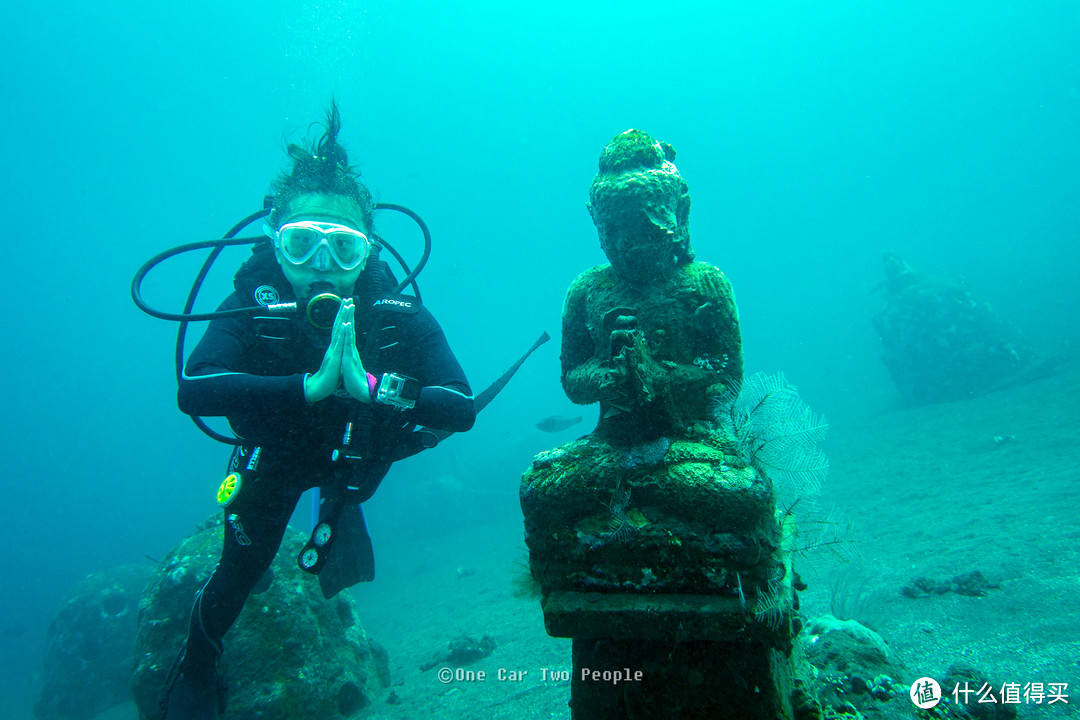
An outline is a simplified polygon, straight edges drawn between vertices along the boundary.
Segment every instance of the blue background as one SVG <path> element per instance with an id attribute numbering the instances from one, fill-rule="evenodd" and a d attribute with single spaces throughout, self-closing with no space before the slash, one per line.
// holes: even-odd
<path id="1" fill-rule="evenodd" d="M 600 150 L 618 132 L 636 126 L 673 145 L 694 201 L 690 227 L 698 258 L 722 267 L 734 284 L 741 312 L 748 370 L 784 371 L 814 409 L 842 423 L 896 404 L 870 321 L 881 300 L 870 292 L 883 278 L 879 253 L 889 248 L 929 273 L 960 279 L 1018 326 L 1041 354 L 1075 353 L 1080 323 L 1078 220 L 1080 216 L 1080 6 L 1073 2 L 842 2 L 668 3 L 547 2 L 522 10 L 495 3 L 400 2 L 188 2 L 29 3 L 5 7 L 0 80 L 0 192 L 6 256 L 0 481 L 6 503 L 0 530 L 0 716 L 25 717 L 36 693 L 46 626 L 69 587 L 92 571 L 164 554 L 210 512 L 227 451 L 201 436 L 175 408 L 172 356 L 173 325 L 140 314 L 127 293 L 132 274 L 148 256 L 173 245 L 217 236 L 260 204 L 284 158 L 284 143 L 304 137 L 334 94 L 342 108 L 344 141 L 378 200 L 405 204 L 424 215 L 436 245 L 421 287 L 476 387 L 484 387 L 546 329 L 555 335 L 466 436 L 395 471 L 371 525 L 383 534 L 453 532 L 453 522 L 417 510 L 434 501 L 416 493 L 446 491 L 491 513 L 516 513 L 516 481 L 533 453 L 562 441 L 533 429 L 547 414 L 579 414 L 558 387 L 557 337 L 563 291 L 579 271 L 604 260 L 583 203 Z M 182 258 L 151 275 L 146 296 L 160 307 L 180 308 L 195 262 Z M 206 308 L 224 296 L 243 251 L 234 251 L 205 286 Z M 414 228 L 387 217 L 380 229 L 414 259 L 420 246 Z M 434 486 L 410 479 L 448 473 L 457 480 Z"/>

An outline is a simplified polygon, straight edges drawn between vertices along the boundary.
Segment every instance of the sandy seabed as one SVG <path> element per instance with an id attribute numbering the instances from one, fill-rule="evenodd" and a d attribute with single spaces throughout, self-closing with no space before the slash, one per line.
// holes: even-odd
<path id="1" fill-rule="evenodd" d="M 862 560 L 841 570 L 860 597 L 845 599 L 857 618 L 877 630 L 912 677 L 943 677 L 954 662 L 976 667 L 995 683 L 1069 683 L 1070 703 L 1050 707 L 1018 706 L 1021 716 L 1036 713 L 1053 717 L 1080 717 L 1080 493 L 1080 363 L 1057 366 L 1052 376 L 965 401 L 892 411 L 831 427 L 826 447 L 832 466 L 819 503 L 825 511 L 835 509 L 854 526 L 854 545 Z M 383 575 L 386 584 L 362 588 L 358 595 L 367 632 L 389 649 L 398 705 L 371 709 L 372 717 L 568 718 L 569 682 L 545 681 L 544 672 L 571 670 L 570 640 L 547 638 L 538 601 L 516 596 L 513 580 L 526 559 L 519 516 L 478 525 L 440 543 L 430 540 L 413 545 L 414 559 Z M 487 672 L 486 681 L 439 683 L 434 670 L 423 672 L 418 667 L 453 636 L 487 634 L 497 637 L 497 651 L 468 669 Z M 810 617 L 831 611 L 837 567 L 828 557 L 807 557 L 801 571 L 810 586 L 802 595 L 803 612 Z M 943 581 L 975 570 L 996 586 L 980 598 L 953 593 L 911 599 L 900 592 L 918 576 Z M 498 669 L 529 671 L 518 680 L 498 681 Z M 459 578 L 459 566 L 476 573 Z"/>
<path id="2" fill-rule="evenodd" d="M 857 597 L 844 601 L 858 619 L 878 630 L 909 675 L 942 678 L 954 662 L 976 667 L 996 683 L 1069 683 L 1070 702 L 1049 707 L 1018 706 L 1020 716 L 1080 717 L 1080 430 L 1080 364 L 1062 364 L 1049 377 L 965 401 L 892 411 L 831 427 L 826 447 L 832 466 L 819 503 L 824 510 L 835 509 L 855 527 L 853 539 L 862 561 L 844 569 Z M 522 597 L 514 579 L 524 573 L 525 553 L 520 515 L 508 501 L 505 517 L 466 522 L 450 534 L 394 538 L 393 562 L 382 564 L 377 582 L 355 590 L 366 632 L 389 651 L 395 704 L 380 703 L 367 709 L 366 717 L 399 720 L 410 718 L 569 718 L 570 683 L 555 674 L 571 670 L 571 641 L 547 637 L 537 598 Z M 436 675 L 443 662 L 426 672 L 418 669 L 456 636 L 491 634 L 499 644 L 492 655 L 465 668 L 486 677 L 442 683 Z M 801 594 L 804 614 L 810 617 L 831 611 L 837 567 L 827 558 L 807 558 L 800 570 L 810 587 Z M 977 570 L 995 587 L 982 598 L 951 593 L 911 599 L 900 592 L 918 576 L 942 581 Z M 127 705 L 100 716 L 101 720 L 128 720 L 133 710 Z M 508 478 L 508 494 L 516 494 L 516 478 Z"/>

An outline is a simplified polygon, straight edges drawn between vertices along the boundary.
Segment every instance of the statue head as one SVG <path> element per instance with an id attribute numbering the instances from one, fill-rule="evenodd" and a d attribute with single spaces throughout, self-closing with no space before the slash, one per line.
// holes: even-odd
<path id="1" fill-rule="evenodd" d="M 597 228 L 602 248 L 619 277 L 635 285 L 645 285 L 670 276 L 678 266 L 692 261 L 694 256 L 689 237 L 688 218 L 690 206 L 688 187 L 674 164 L 675 151 L 670 145 L 658 142 L 645 132 L 632 129 L 619 135 L 604 147 L 600 157 L 599 170 L 590 187 L 589 212 Z"/>

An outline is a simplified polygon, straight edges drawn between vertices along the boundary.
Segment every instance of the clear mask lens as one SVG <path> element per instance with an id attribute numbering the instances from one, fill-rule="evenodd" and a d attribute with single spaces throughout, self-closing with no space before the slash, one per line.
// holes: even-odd
<path id="1" fill-rule="evenodd" d="M 348 271 L 364 263 L 368 254 L 369 244 L 367 237 L 363 233 L 341 225 L 308 221 L 284 224 L 276 233 L 278 247 L 289 262 L 299 265 L 309 261 L 319 251 L 320 247 L 325 246 L 336 264 Z"/>

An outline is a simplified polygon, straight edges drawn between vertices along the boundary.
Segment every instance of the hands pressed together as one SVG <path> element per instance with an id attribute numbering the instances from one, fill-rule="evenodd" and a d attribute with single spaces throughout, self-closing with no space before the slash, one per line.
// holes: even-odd
<path id="1" fill-rule="evenodd" d="M 657 363 L 652 357 L 643 333 L 637 329 L 615 329 L 610 336 L 610 344 L 613 355 L 611 362 L 612 368 L 607 384 L 606 391 L 622 402 L 629 400 L 634 404 L 646 404 L 653 400 L 655 393 L 650 377 L 655 369 Z"/>
<path id="2" fill-rule="evenodd" d="M 330 343 L 318 371 L 305 377 L 304 384 L 305 399 L 311 404 L 326 398 L 343 386 L 350 396 L 365 403 L 370 403 L 370 392 L 366 373 L 356 345 L 355 325 L 354 321 L 355 307 L 352 299 L 347 298 L 342 301 L 334 321 Z"/>

